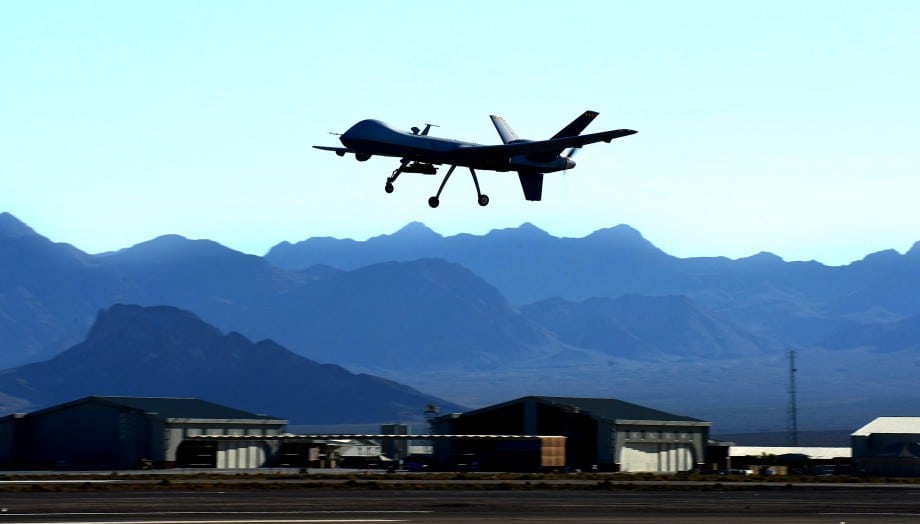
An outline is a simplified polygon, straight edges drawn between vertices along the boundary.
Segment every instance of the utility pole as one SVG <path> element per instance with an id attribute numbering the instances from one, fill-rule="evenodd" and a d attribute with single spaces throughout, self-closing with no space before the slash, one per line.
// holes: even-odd
<path id="1" fill-rule="evenodd" d="M 787 354 L 789 362 L 789 400 L 787 412 L 787 430 L 789 438 L 789 444 L 792 446 L 798 446 L 797 404 L 796 397 L 796 387 L 795 374 L 797 370 L 795 366 L 795 357 L 796 353 L 795 349 L 788 349 Z"/>

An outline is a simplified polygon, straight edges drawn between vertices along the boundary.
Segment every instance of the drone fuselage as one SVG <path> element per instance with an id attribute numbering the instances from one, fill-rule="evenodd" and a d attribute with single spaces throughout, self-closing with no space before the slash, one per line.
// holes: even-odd
<path id="1" fill-rule="evenodd" d="M 574 168 L 576 163 L 569 158 L 558 155 L 547 161 L 534 161 L 526 155 L 516 155 L 505 158 L 498 158 L 493 156 L 464 154 L 471 148 L 483 148 L 481 144 L 431 136 L 414 134 L 395 129 L 378 120 L 369 119 L 358 122 L 339 137 L 342 144 L 349 149 L 365 155 L 398 156 L 411 161 L 432 164 L 447 164 L 467 167 L 473 169 L 503 172 L 527 169 L 545 173 L 561 171 Z M 527 140 L 518 140 L 513 143 L 527 143 Z"/>

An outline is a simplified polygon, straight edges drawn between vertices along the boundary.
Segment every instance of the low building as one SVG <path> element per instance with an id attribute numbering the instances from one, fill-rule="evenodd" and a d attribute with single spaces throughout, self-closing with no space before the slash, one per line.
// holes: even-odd
<path id="1" fill-rule="evenodd" d="M 756 473 L 768 470 L 780 475 L 791 474 L 808 474 L 813 475 L 836 474 L 846 474 L 850 473 L 851 449 L 847 447 L 782 446 L 730 446 L 730 468 L 749 471 Z"/>
<path id="2" fill-rule="evenodd" d="M 879 417 L 851 434 L 851 442 L 854 473 L 864 475 L 874 475 L 914 477 L 920 476 L 920 417 Z"/>
<path id="3" fill-rule="evenodd" d="M 432 419 L 433 433 L 459 435 L 556 435 L 564 437 L 564 457 L 559 457 L 559 463 L 573 469 L 636 472 L 677 472 L 703 467 L 706 461 L 706 451 L 711 423 L 689 417 L 672 414 L 614 399 L 530 396 L 460 414 L 446 415 Z M 477 441 L 439 440 L 435 446 L 435 460 L 439 463 L 475 460 L 484 469 L 508 469 L 508 458 L 524 450 L 524 443 L 493 449 L 476 449 Z"/>
<path id="4" fill-rule="evenodd" d="M 126 469 L 141 467 L 259 467 L 265 465 L 277 452 L 277 441 L 262 438 L 284 433 L 288 421 L 265 415 L 259 415 L 197 399 L 185 398 L 115 397 L 93 396 L 26 414 L 10 415 L 0 419 L 0 466 L 15 469 Z M 204 435 L 233 435 L 241 438 L 225 442 L 195 440 L 186 438 Z"/>
<path id="5" fill-rule="evenodd" d="M 390 459 L 399 460 L 405 459 L 408 455 L 409 440 L 403 439 L 387 439 L 382 442 L 382 446 L 381 453 Z M 410 434 L 410 427 L 406 424 L 385 424 L 380 426 L 380 433 L 387 435 L 406 435 Z"/>
<path id="6" fill-rule="evenodd" d="M 334 454 L 337 460 L 336 465 L 345 468 L 373 468 L 388 467 L 394 458 L 384 456 L 382 443 L 378 440 L 366 439 L 342 439 L 326 441 L 334 447 Z M 384 441 L 391 443 L 395 441 Z"/>

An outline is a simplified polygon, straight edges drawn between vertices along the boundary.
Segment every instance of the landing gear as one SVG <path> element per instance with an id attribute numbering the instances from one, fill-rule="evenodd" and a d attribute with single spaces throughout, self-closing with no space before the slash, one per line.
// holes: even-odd
<path id="1" fill-rule="evenodd" d="M 429 207 L 436 208 L 439 204 L 439 197 L 443 190 L 448 180 L 456 167 L 456 165 L 452 165 L 445 176 L 440 185 L 436 195 L 428 199 Z M 481 193 L 478 178 L 473 168 L 469 168 L 469 170 L 473 179 L 477 194 L 477 201 L 480 206 L 486 206 L 489 202 L 489 197 L 486 195 Z"/>
<path id="2" fill-rule="evenodd" d="M 402 159 L 400 165 L 400 166 L 392 172 L 391 176 L 388 177 L 386 181 L 385 188 L 386 193 L 392 193 L 394 190 L 394 183 L 399 176 L 403 171 L 409 163 L 409 159 Z"/>
<path id="3" fill-rule="evenodd" d="M 392 172 L 391 176 L 387 178 L 385 186 L 385 192 L 389 194 L 394 191 L 394 183 L 402 171 L 401 170 L 405 163 L 398 168 Z"/>
<path id="4" fill-rule="evenodd" d="M 484 207 L 489 204 L 489 199 L 487 195 L 481 193 L 479 184 L 478 179 L 475 172 L 472 168 L 469 168 L 473 179 L 477 194 L 477 201 L 479 205 Z"/>
<path id="5" fill-rule="evenodd" d="M 401 173 L 416 173 L 428 175 L 434 175 L 437 173 L 437 169 L 434 164 L 416 161 L 411 161 L 410 159 L 404 158 L 400 161 L 400 166 L 392 172 L 391 176 L 388 177 L 386 182 L 385 189 L 386 193 L 392 193 L 394 189 L 394 183 Z"/>
<path id="6" fill-rule="evenodd" d="M 429 198 L 428 203 L 431 208 L 437 208 L 439 204 L 439 197 L 445 185 L 456 167 L 456 165 L 452 165 L 446 174 L 440 185 L 436 195 Z"/>
<path id="7" fill-rule="evenodd" d="M 421 162 L 403 158 L 400 162 L 400 166 L 392 172 L 386 180 L 384 188 L 387 193 L 392 193 L 395 188 L 394 184 L 398 177 L 403 173 L 416 173 L 432 175 L 437 174 L 437 169 L 434 164 Z M 436 194 L 428 199 L 428 203 L 431 208 L 437 208 L 440 203 L 439 198 L 447 182 L 456 168 L 456 165 L 451 165 L 441 182 Z M 486 206 L 490 202 L 489 197 L 481 192 L 477 175 L 473 168 L 468 168 L 473 179 L 477 195 L 477 203 L 481 206 Z"/>

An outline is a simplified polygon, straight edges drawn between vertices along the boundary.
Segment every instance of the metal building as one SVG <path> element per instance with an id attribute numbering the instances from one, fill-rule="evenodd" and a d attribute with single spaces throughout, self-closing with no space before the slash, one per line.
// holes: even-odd
<path id="1" fill-rule="evenodd" d="M 632 472 L 677 472 L 703 467 L 711 423 L 689 417 L 672 414 L 613 399 L 529 396 L 461 414 L 445 415 L 432 420 L 434 432 L 446 434 L 491 434 L 558 435 L 566 437 L 564 464 L 571 468 Z M 456 455 L 455 443 L 447 441 L 436 446 L 436 459 L 443 461 L 451 454 Z"/>
<path id="2" fill-rule="evenodd" d="M 382 454 L 392 459 L 401 460 L 405 459 L 408 455 L 409 440 L 405 439 L 388 439 L 382 441 Z M 391 435 L 407 435 L 411 432 L 408 424 L 385 424 L 381 426 L 380 434 Z"/>
<path id="3" fill-rule="evenodd" d="M 261 438 L 283 433 L 288 422 L 268 415 L 259 415 L 197 399 L 184 398 L 114 397 L 93 396 L 26 414 L 10 415 L 0 419 L 0 467 L 21 469 L 126 469 L 149 466 L 160 467 L 261 467 L 276 453 L 277 442 Z M 252 440 L 243 439 L 224 442 L 186 440 L 186 436 L 219 435 L 251 436 Z"/>
<path id="4" fill-rule="evenodd" d="M 866 475 L 903 476 L 920 477 L 920 417 L 879 417 L 851 434 L 853 466 L 856 473 Z"/>

